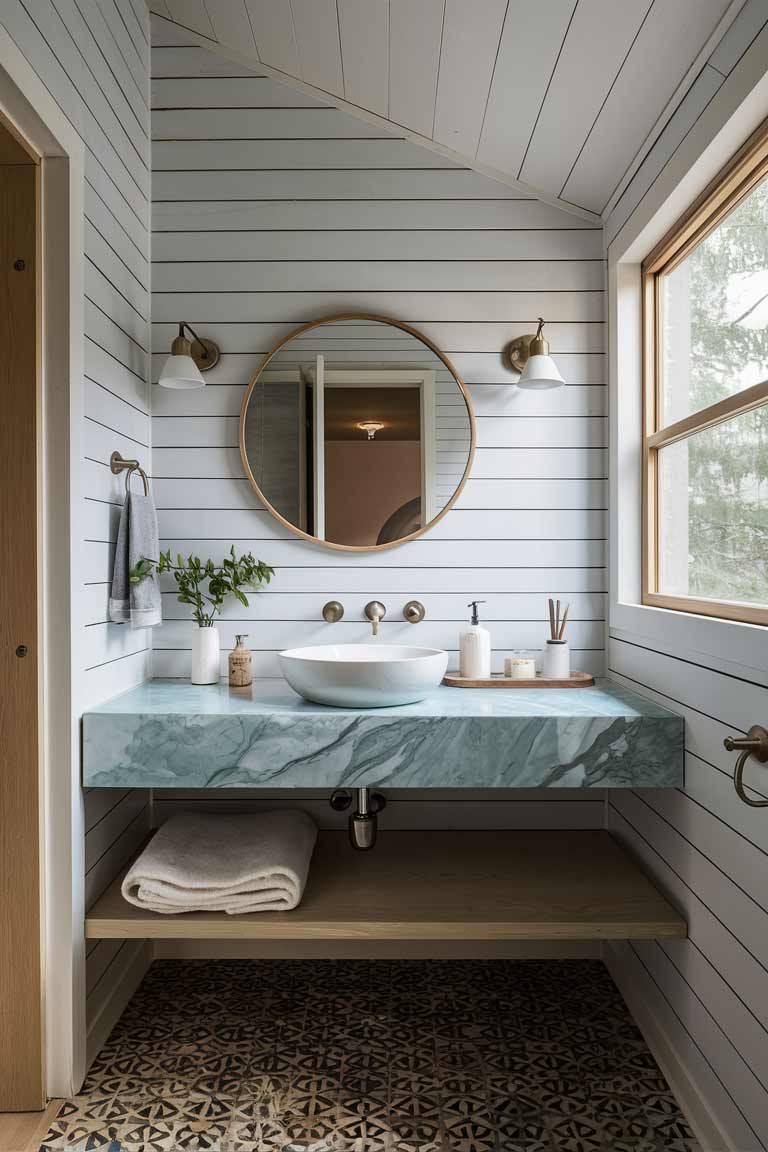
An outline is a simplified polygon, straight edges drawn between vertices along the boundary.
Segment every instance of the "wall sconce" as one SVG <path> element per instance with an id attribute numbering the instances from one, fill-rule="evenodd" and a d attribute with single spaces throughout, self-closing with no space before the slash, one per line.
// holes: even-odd
<path id="1" fill-rule="evenodd" d="M 201 373 L 215 366 L 219 359 L 219 348 L 213 341 L 201 339 L 187 323 L 180 322 L 178 335 L 172 343 L 171 354 L 166 361 L 159 379 L 159 385 L 170 389 L 188 389 L 205 387 L 205 382 Z M 189 339 L 184 335 L 186 329 L 194 339 Z"/>
<path id="2" fill-rule="evenodd" d="M 565 382 L 549 352 L 549 344 L 541 334 L 545 321 L 539 317 L 536 335 L 526 334 L 512 341 L 507 348 L 507 354 L 512 368 L 521 373 L 517 383 L 519 387 L 533 389 L 547 389 L 563 386 Z"/>
<path id="3" fill-rule="evenodd" d="M 384 428 L 384 424 L 376 421 L 364 421 L 358 423 L 357 427 L 361 430 L 366 432 L 368 440 L 370 441 L 374 439 L 376 433 Z"/>

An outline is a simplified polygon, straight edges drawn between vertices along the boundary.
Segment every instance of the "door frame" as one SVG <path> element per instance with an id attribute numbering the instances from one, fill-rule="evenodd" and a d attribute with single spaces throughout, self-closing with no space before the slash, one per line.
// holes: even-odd
<path id="1" fill-rule="evenodd" d="M 84 144 L 35 71 L 8 35 L 0 38 L 0 112 L 6 122 L 40 158 L 40 233 L 39 256 L 41 287 L 38 402 L 38 553 L 40 792 L 43 939 L 42 943 L 44 1084 L 47 1096 L 69 1096 L 79 1088 L 85 1073 L 84 835 L 79 761 L 82 673 L 74 657 L 83 620 L 80 533 L 82 499 L 80 470 L 83 411 L 84 255 Z"/>
<path id="2" fill-rule="evenodd" d="M 16 600 L 7 595 L 3 620 L 2 691 L 7 694 L 2 738 L 8 741 L 0 816 L 2 823 L 4 890 L 7 902 L 7 934 L 3 943 L 2 1020 L 3 1055 L 14 1052 L 14 1060 L 0 1059 L 0 1110 L 31 1111 L 44 1107 L 43 956 L 42 858 L 39 690 L 41 669 L 39 579 L 25 580 Z M 12 584 L 12 568 L 18 564 L 27 575 L 39 573 L 39 486 L 38 469 L 40 311 L 40 159 L 18 132 L 0 116 L 3 250 L 3 340 L 10 344 L 2 387 L 8 390 L 8 409 L 2 439 L 4 466 L 2 518 L 9 520 L 4 575 L 6 587 Z M 24 714 L 23 725 L 14 719 Z"/>
<path id="3" fill-rule="evenodd" d="M 315 356 L 315 367 L 307 373 L 300 372 L 301 378 L 311 386 L 312 412 L 312 457 L 313 535 L 320 540 L 326 539 L 325 515 L 325 389 L 326 383 L 325 358 L 321 353 Z"/>

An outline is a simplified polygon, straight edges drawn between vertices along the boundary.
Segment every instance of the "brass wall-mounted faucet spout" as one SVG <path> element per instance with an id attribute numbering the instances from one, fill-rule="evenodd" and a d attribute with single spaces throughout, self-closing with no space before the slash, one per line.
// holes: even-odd
<path id="1" fill-rule="evenodd" d="M 372 627 L 372 634 L 374 637 L 378 635 L 379 622 L 386 616 L 386 607 L 380 602 L 375 600 L 370 602 L 365 606 L 364 613 L 367 619 L 371 621 Z"/>

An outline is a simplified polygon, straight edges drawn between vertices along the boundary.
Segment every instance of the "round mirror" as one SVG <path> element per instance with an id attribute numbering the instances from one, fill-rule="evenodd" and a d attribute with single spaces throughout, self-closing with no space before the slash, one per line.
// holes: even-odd
<path id="1" fill-rule="evenodd" d="M 331 547 L 359 550 L 385 548 L 420 535 L 455 503 L 468 474 L 474 449 L 474 421 L 466 389 L 450 362 L 429 340 L 407 325 L 375 316 L 345 315 L 305 325 L 286 337 L 265 358 L 244 397 L 240 421 L 240 448 L 246 473 L 265 506 L 295 533 Z"/>

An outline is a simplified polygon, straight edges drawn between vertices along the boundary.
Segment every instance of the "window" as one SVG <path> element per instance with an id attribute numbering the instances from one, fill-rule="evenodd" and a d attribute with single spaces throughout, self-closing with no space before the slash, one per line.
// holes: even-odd
<path id="1" fill-rule="evenodd" d="M 643 264 L 645 433 L 644 450 L 643 602 L 656 606 L 768 625 L 768 130 L 764 124 Z"/>

